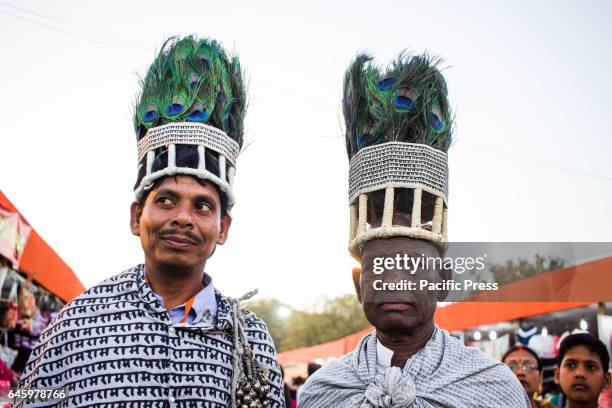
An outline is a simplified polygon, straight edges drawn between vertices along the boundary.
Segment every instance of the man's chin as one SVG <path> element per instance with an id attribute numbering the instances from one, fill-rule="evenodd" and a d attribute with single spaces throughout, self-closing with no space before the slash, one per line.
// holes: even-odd
<path id="1" fill-rule="evenodd" d="M 404 333 L 420 326 L 422 323 L 420 319 L 399 315 L 394 316 L 393 312 L 386 315 L 378 317 L 373 324 L 376 328 L 384 332 L 390 332 L 388 333 L 397 332 Z"/>
<path id="2" fill-rule="evenodd" d="M 178 275 L 182 275 L 188 273 L 198 266 L 199 263 L 190 258 L 183 256 L 172 255 L 174 256 L 166 256 L 159 258 L 156 262 L 160 269 L 174 273 Z"/>
<path id="3" fill-rule="evenodd" d="M 578 391 L 579 392 L 571 390 L 568 396 L 569 396 L 570 399 L 575 401 L 578 402 L 584 402 L 584 403 L 592 401 L 592 396 L 587 392 L 586 391 L 582 392 Z"/>

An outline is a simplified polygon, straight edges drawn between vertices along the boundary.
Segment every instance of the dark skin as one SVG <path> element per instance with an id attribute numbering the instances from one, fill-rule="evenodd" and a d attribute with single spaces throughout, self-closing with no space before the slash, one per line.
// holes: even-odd
<path id="1" fill-rule="evenodd" d="M 602 390 L 610 386 L 611 382 L 610 373 L 603 367 L 600 359 L 597 354 L 591 351 L 585 345 L 578 345 L 569 349 L 564 356 L 562 362 L 554 371 L 554 382 L 559 385 L 568 398 L 568 408 L 597 408 L 599 396 Z"/>
<path id="2" fill-rule="evenodd" d="M 147 197 L 143 204 L 136 202 L 132 203 L 130 224 L 132 233 L 140 238 L 145 257 L 145 268 L 152 289 L 163 298 L 165 307 L 169 309 L 184 303 L 203 288 L 202 279 L 207 259 L 213 254 L 216 246 L 225 244 L 232 218 L 227 214 L 221 217 L 221 199 L 215 187 L 197 180 L 190 176 L 179 175 L 175 177 L 166 177 Z"/>
<path id="3" fill-rule="evenodd" d="M 385 239 L 378 239 L 366 242 L 362 250 L 362 268 L 360 273 L 354 273 L 353 277 L 358 299 L 362 303 L 366 317 L 371 324 L 376 327 L 377 336 L 383 345 L 393 351 L 391 365 L 403 368 L 409 358 L 423 348 L 431 337 L 435 327 L 433 318 L 438 301 L 446 299 L 447 292 L 415 291 L 374 290 L 374 281 L 381 279 L 385 282 L 398 282 L 402 280 L 418 281 L 422 279 L 437 281 L 450 278 L 451 270 L 426 269 L 420 268 L 413 274 L 403 268 L 391 268 L 380 274 L 374 273 L 374 259 L 380 257 L 394 257 L 398 254 L 407 254 L 411 257 L 440 257 L 439 249 L 429 242 L 405 237 L 395 237 Z"/>

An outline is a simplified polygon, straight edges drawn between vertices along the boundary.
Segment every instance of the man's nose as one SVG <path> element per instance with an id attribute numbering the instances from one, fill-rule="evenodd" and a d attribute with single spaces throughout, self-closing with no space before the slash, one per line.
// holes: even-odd
<path id="1" fill-rule="evenodd" d="M 193 227 L 193 222 L 192 218 L 191 207 L 187 205 L 179 205 L 176 207 L 176 211 L 172 220 L 171 223 L 173 226 L 188 227 Z"/>
<path id="2" fill-rule="evenodd" d="M 574 375 L 575 375 L 575 378 L 586 378 L 584 366 L 583 368 L 582 365 L 578 365 L 576 368 Z"/>

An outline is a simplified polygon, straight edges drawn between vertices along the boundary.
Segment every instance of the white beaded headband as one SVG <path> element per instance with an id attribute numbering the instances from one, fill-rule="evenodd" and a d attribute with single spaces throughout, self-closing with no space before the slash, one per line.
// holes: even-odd
<path id="1" fill-rule="evenodd" d="M 202 123 L 182 122 L 174 122 L 149 129 L 147 133 L 138 143 L 138 158 L 139 164 L 146 156 L 146 173 L 135 192 L 137 201 L 141 199 L 146 191 L 152 187 L 155 180 L 161 177 L 182 174 L 194 176 L 214 183 L 227 195 L 228 203 L 228 209 L 232 207 L 235 201 L 232 189 L 236 163 L 240 148 L 237 142 L 232 139 L 224 132 L 216 128 Z M 199 159 L 197 168 L 176 166 L 176 145 L 197 145 Z M 205 156 L 206 148 L 218 153 L 219 175 L 214 174 L 206 170 L 205 163 Z M 153 172 L 152 167 L 156 156 L 155 151 L 162 147 L 167 147 L 167 167 Z"/>
<path id="2" fill-rule="evenodd" d="M 354 155 L 350 162 L 349 179 L 350 230 L 349 239 L 349 249 L 352 255 L 359 258 L 363 244 L 372 239 L 402 236 L 427 240 L 443 247 L 447 240 L 447 220 L 448 166 L 446 153 L 426 145 L 401 142 L 389 142 L 364 148 Z M 413 189 L 413 208 L 399 209 L 403 212 L 411 214 L 411 227 L 393 225 L 395 194 L 395 188 Z M 383 214 L 381 226 L 368 228 L 368 193 L 384 189 L 385 193 Z M 422 223 L 422 191 L 430 193 L 436 197 L 432 222 Z"/>

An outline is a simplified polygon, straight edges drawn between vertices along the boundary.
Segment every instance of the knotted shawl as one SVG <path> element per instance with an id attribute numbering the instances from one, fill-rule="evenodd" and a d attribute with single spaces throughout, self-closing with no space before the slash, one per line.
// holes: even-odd
<path id="1" fill-rule="evenodd" d="M 298 408 L 375 408 L 406 408 L 445 407 L 468 408 L 476 407 L 531 408 L 530 403 L 520 383 L 506 366 L 472 347 L 467 347 L 446 332 L 437 327 L 425 347 L 409 359 L 403 369 L 396 367 L 388 368 L 384 374 L 376 374 L 376 335 L 372 332 L 363 338 L 355 351 L 331 363 L 314 373 L 304 385 Z"/>

